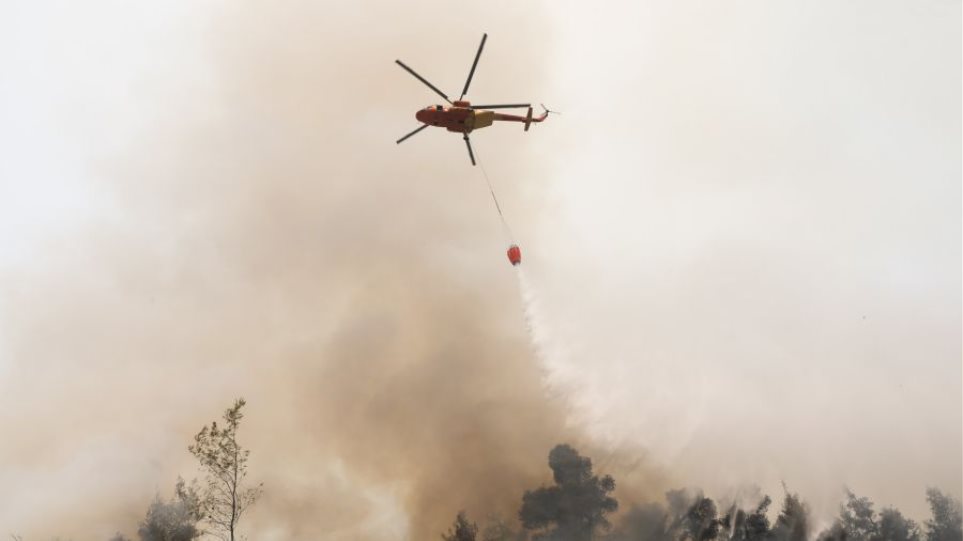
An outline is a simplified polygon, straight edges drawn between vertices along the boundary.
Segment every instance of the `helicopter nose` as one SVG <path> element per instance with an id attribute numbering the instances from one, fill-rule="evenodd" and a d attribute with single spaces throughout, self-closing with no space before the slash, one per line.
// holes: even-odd
<path id="1" fill-rule="evenodd" d="M 428 113 L 424 110 L 419 110 L 415 115 L 417 120 L 423 123 L 428 123 L 430 119 L 427 117 L 429 117 Z"/>

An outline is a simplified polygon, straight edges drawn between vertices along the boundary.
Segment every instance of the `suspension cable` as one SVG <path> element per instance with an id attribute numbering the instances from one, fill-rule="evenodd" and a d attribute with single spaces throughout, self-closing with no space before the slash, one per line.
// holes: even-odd
<path id="1" fill-rule="evenodd" d="M 492 198 L 497 211 L 504 230 L 511 244 L 515 245 L 514 237 L 500 206 L 494 190 L 493 185 L 481 160 L 478 156 L 477 150 L 475 150 L 475 158 L 482 172 L 488 186 Z"/>

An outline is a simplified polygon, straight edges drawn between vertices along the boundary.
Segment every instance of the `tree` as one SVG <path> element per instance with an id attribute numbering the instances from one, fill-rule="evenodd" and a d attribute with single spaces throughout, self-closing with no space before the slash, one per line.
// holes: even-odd
<path id="1" fill-rule="evenodd" d="M 716 517 L 716 504 L 700 492 L 693 492 L 685 490 L 671 490 L 665 493 L 666 505 L 653 502 L 635 505 L 622 517 L 620 531 L 610 538 L 631 541 L 694 541 L 722 537 L 728 539 L 732 526 L 732 511 L 721 519 Z"/>
<path id="2" fill-rule="evenodd" d="M 662 538 L 671 541 L 682 539 L 686 536 L 691 518 L 690 518 L 693 508 L 699 500 L 703 498 L 701 491 L 694 494 L 687 490 L 683 489 L 667 490 L 665 497 L 667 504 L 667 509 L 664 521 L 665 525 Z"/>
<path id="3" fill-rule="evenodd" d="M 856 496 L 853 492 L 846 489 L 846 501 L 840 505 L 840 512 L 839 516 L 831 528 L 821 533 L 818 537 L 818 541 L 920 541 L 920 533 L 918 525 L 913 521 L 903 516 L 900 511 L 893 508 L 885 508 L 877 515 L 873 508 L 873 503 L 868 498 Z"/>
<path id="4" fill-rule="evenodd" d="M 570 446 L 562 444 L 556 446 L 549 454 L 549 465 L 553 472 L 555 485 L 525 492 L 519 515 L 524 529 L 536 531 L 533 539 L 551 541 L 589 541 L 597 527 L 608 528 L 609 523 L 604 516 L 618 509 L 618 502 L 608 495 L 615 489 L 615 483 L 611 476 L 600 477 L 593 475 L 591 459 L 581 456 Z"/>
<path id="5" fill-rule="evenodd" d="M 242 409 L 246 403 L 243 399 L 237 399 L 232 407 L 225 411 L 223 418 L 226 424 L 223 428 L 218 426 L 216 421 L 203 428 L 194 438 L 195 443 L 187 448 L 197 458 L 206 474 L 205 485 L 201 501 L 205 516 L 212 529 L 210 533 L 226 541 L 234 541 L 237 525 L 244 512 L 257 501 L 261 494 L 263 485 L 259 484 L 253 487 L 247 487 L 245 481 L 247 474 L 247 462 L 250 451 L 241 447 L 237 441 L 237 433 L 240 422 L 243 417 Z"/>
<path id="6" fill-rule="evenodd" d="M 770 522 L 767 515 L 769 505 L 773 502 L 767 494 L 753 512 L 748 514 L 745 520 L 744 533 L 746 541 L 760 541 L 769 535 L 770 527 Z"/>
<path id="7" fill-rule="evenodd" d="M 932 518 L 925 523 L 926 529 L 926 541 L 960 541 L 963 537 L 963 521 L 960 502 L 934 488 L 928 488 L 926 494 L 931 510 Z"/>
<path id="8" fill-rule="evenodd" d="M 693 541 L 707 541 L 713 539 L 718 535 L 722 521 L 717 518 L 717 509 L 713 500 L 707 497 L 700 497 L 696 501 L 690 508 L 685 516 L 685 533 L 682 539 L 689 539 Z"/>
<path id="9" fill-rule="evenodd" d="M 179 478 L 175 488 L 175 497 L 168 502 L 164 502 L 157 496 L 148 509 L 146 517 L 138 529 L 138 535 L 141 541 L 192 541 L 204 533 L 198 528 L 198 524 L 203 518 L 203 511 L 201 502 L 194 485 L 187 486 L 183 480 Z M 124 537 L 119 534 L 113 541 L 124 541 Z"/>
<path id="10" fill-rule="evenodd" d="M 456 519 L 453 525 L 446 534 L 442 534 L 443 541 L 475 541 L 478 530 L 477 524 L 468 521 L 464 511 L 460 511 L 457 515 Z"/>
<path id="11" fill-rule="evenodd" d="M 846 532 L 842 528 L 838 520 L 836 520 L 831 527 L 821 532 L 816 539 L 818 541 L 848 541 Z"/>
<path id="12" fill-rule="evenodd" d="M 893 508 L 885 508 L 880 512 L 877 527 L 877 536 L 874 541 L 920 541 L 920 533 L 917 524 L 912 520 L 906 518 L 897 510 Z"/>
<path id="13" fill-rule="evenodd" d="M 772 528 L 771 535 L 778 541 L 806 541 L 808 537 L 808 510 L 797 494 L 793 494 L 786 490 L 782 510 L 777 518 L 776 525 Z"/>
<path id="14" fill-rule="evenodd" d="M 873 509 L 873 503 L 866 497 L 859 498 L 850 490 L 846 489 L 847 501 L 840 505 L 840 514 L 838 520 L 839 527 L 849 541 L 869 541 L 878 535 L 878 527 L 875 520 L 875 513 Z"/>

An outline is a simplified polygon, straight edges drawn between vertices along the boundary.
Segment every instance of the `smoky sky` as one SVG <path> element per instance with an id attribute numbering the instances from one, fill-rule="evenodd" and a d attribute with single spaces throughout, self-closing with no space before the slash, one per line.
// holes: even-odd
<path id="1" fill-rule="evenodd" d="M 841 484 L 866 487 L 875 497 L 922 517 L 927 484 L 961 490 L 960 258 L 960 15 L 958 3 L 800 3 L 775 7 L 754 1 L 721 6 L 637 4 L 613 19 L 587 8 L 560 14 L 559 32 L 573 33 L 606 20 L 609 29 L 584 45 L 565 40 L 558 48 L 553 71 L 562 100 L 580 104 L 565 120 L 579 129 L 550 131 L 535 144 L 578 149 L 552 179 L 556 211 L 540 213 L 539 231 L 553 240 L 546 262 L 529 258 L 528 272 L 541 289 L 549 326 L 570 339 L 571 363 L 582 385 L 581 399 L 595 435 L 613 442 L 641 441 L 663 461 L 714 493 L 749 478 L 776 494 L 781 480 L 810 499 L 817 516 L 833 513 Z M 589 128 L 610 109 L 608 100 L 591 99 L 601 88 L 618 89 L 623 114 L 608 117 L 604 136 Z M 632 51 L 624 56 L 597 54 L 601 51 Z M 632 381 L 612 388 L 610 381 Z"/>
<path id="2" fill-rule="evenodd" d="M 8 156 L 0 166 L 0 435 L 0 526 L 33 538 L 97 539 L 134 528 L 155 491 L 168 495 L 177 475 L 195 474 L 185 448 L 192 434 L 241 395 L 250 402 L 241 437 L 252 449 L 251 476 L 265 482 L 265 498 L 249 516 L 248 532 L 260 539 L 412 539 L 438 535 L 458 510 L 513 517 L 523 490 L 550 480 L 544 459 L 553 444 L 567 440 L 614 474 L 623 498 L 659 498 L 666 488 L 685 484 L 732 495 L 755 483 L 774 494 L 781 480 L 805 496 L 819 518 L 832 514 L 844 486 L 920 517 L 926 485 L 961 494 L 959 3 L 674 4 L 497 4 L 292 3 L 276 6 L 176 3 L 150 8 L 107 2 L 83 6 L 61 3 L 3 8 L 0 142 Z M 459 93 L 482 32 L 490 34 L 468 98 L 487 102 L 541 101 L 563 113 L 525 133 L 515 124 L 482 130 L 472 137 L 512 227 L 513 240 L 503 232 L 479 170 L 471 169 L 461 140 L 430 129 L 397 146 L 393 141 L 415 127 L 414 111 L 439 99 L 392 63 L 398 57 L 450 94 Z M 528 306 L 503 252 L 511 239 L 523 246 Z"/>

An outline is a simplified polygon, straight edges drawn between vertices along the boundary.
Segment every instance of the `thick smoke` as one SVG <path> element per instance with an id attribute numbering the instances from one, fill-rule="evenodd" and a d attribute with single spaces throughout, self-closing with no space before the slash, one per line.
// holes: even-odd
<path id="1" fill-rule="evenodd" d="M 460 86 L 480 34 L 440 31 L 427 40 L 418 30 L 387 25 L 363 31 L 373 6 L 329 21 L 321 9 L 306 3 L 290 11 L 224 7 L 188 36 L 161 35 L 194 43 L 173 63 L 143 76 L 134 100 L 147 115 L 122 150 L 107 152 L 96 125 L 81 126 L 100 153 L 88 188 L 104 201 L 108 210 L 38 250 L 37 259 L 4 272 L 4 295 L 18 315 L 5 322 L 7 361 L 1 430 L 10 437 L 0 453 L 4 483 L 16 496 L 0 507 L 0 523 L 32 540 L 57 535 L 103 540 L 118 530 L 132 534 L 156 491 L 168 497 L 177 474 L 192 475 L 185 447 L 193 433 L 239 395 L 250 401 L 240 439 L 252 449 L 251 477 L 265 483 L 265 497 L 250 513 L 246 529 L 256 539 L 425 539 L 438 535 L 458 508 L 512 519 L 523 490 L 541 482 L 543 453 L 560 439 L 577 442 L 561 397 L 545 398 L 543 371 L 528 339 L 514 276 L 503 256 L 504 241 L 480 175 L 470 168 L 459 139 L 428 132 L 398 148 L 392 141 L 411 127 L 413 111 L 436 98 L 391 63 L 399 55 L 446 89 Z M 548 43 L 520 45 L 521 19 L 494 29 L 472 90 L 494 101 L 536 92 L 537 56 Z M 496 126 L 502 140 L 484 133 L 475 138 L 480 157 L 515 166 L 491 166 L 507 201 L 516 200 L 512 184 L 533 171 L 525 165 L 522 134 Z M 521 230 L 526 220 L 523 205 L 510 203 Z M 383 18 L 402 7 L 387 3 L 376 8 Z M 527 69 L 500 68 L 510 56 Z"/>
<path id="2" fill-rule="evenodd" d="M 251 478 L 265 483 L 265 494 L 242 527 L 255 540 L 434 539 L 462 508 L 474 517 L 501 516 L 512 528 L 523 492 L 551 481 L 543 459 L 556 442 L 569 442 L 615 479 L 627 529 L 690 501 L 650 505 L 682 477 L 732 486 L 746 481 L 746 467 L 771 480 L 783 472 L 764 459 L 778 432 L 747 423 L 760 402 L 805 423 L 791 426 L 798 439 L 846 447 L 822 431 L 840 403 L 817 395 L 817 409 L 798 378 L 820 380 L 805 363 L 850 342 L 845 333 L 822 327 L 798 336 L 798 324 L 825 317 L 806 297 L 861 286 L 857 280 L 799 270 L 792 254 L 843 262 L 869 238 L 888 264 L 890 244 L 856 227 L 827 259 L 824 230 L 785 243 L 779 263 L 763 274 L 757 254 L 773 247 L 746 216 L 767 193 L 706 176 L 717 153 L 735 156 L 740 183 L 759 178 L 789 201 L 816 180 L 862 194 L 881 188 L 864 169 L 827 169 L 845 149 L 866 161 L 876 160 L 879 146 L 834 127 L 846 144 L 773 140 L 769 124 L 760 122 L 747 144 L 730 152 L 723 143 L 741 140 L 729 131 L 759 107 L 788 133 L 821 134 L 775 98 L 729 108 L 697 100 L 721 81 L 738 98 L 742 76 L 692 44 L 688 11 L 621 17 L 591 8 L 606 55 L 593 53 L 585 39 L 568 39 L 570 53 L 555 58 L 550 4 L 454 6 L 380 2 L 334 8 L 314 2 L 289 2 L 278 8 L 185 4 L 149 10 L 132 6 L 59 6 L 57 19 L 45 13 L 0 18 L 37 36 L 0 31 L 27 53 L 2 86 L 41 96 L 8 137 L 0 176 L 35 188 L 31 201 L 54 216 L 45 228 L 25 227 L 0 266 L 0 525 L 32 541 L 50 538 L 107 539 L 119 529 L 131 536 L 157 492 L 166 502 L 178 475 L 192 476 L 189 438 L 240 395 L 250 402 L 240 438 L 251 450 Z M 505 241 L 481 175 L 472 169 L 459 138 L 429 129 L 397 147 L 393 140 L 415 127 L 413 112 L 439 99 L 391 62 L 400 57 L 448 92 L 459 92 L 482 30 L 490 38 L 469 97 L 499 102 L 541 98 L 553 84 L 584 111 L 565 110 L 566 131 L 551 140 L 551 123 L 527 133 L 499 125 L 472 138 L 534 273 L 522 276 L 523 297 L 504 255 Z M 958 413 L 916 424 L 918 447 L 940 438 L 946 445 L 930 454 L 884 455 L 860 470 L 866 477 L 924 455 L 928 478 L 949 470 L 940 458 L 959 448 L 959 433 L 944 430 Z M 918 311 L 937 323 L 933 335 L 908 334 L 899 344 L 927 362 L 929 377 L 944 375 L 944 329 L 960 319 L 955 312 Z M 896 222 L 888 223 L 917 266 L 891 269 L 888 280 L 923 283 L 938 261 Z M 854 408 L 865 448 L 884 449 L 901 436 L 871 402 Z M 624 67 L 641 19 L 667 46 L 643 48 L 647 77 Z M 804 446 L 778 456 L 818 484 L 828 477 Z M 746 301 L 760 322 L 777 314 L 775 335 L 726 325 Z M 884 207 L 865 221 L 867 231 L 890 212 L 939 228 L 946 213 L 915 213 L 916 207 Z M 650 441 L 681 457 L 670 474 L 625 442 Z M 811 223 L 811 208 L 846 217 L 853 197 L 825 206 L 819 193 L 806 193 L 799 223 Z M 729 423 L 699 416 L 705 399 L 720 397 L 742 407 Z M 548 260 L 527 244 L 540 226 L 559 231 L 538 248 L 567 269 L 544 281 Z M 958 170 L 942 147 L 930 145 L 938 180 Z M 865 119 L 838 114 L 851 103 L 844 100 L 821 112 L 851 128 Z M 766 57 L 786 87 L 797 87 L 782 56 Z M 761 499 L 738 494 L 719 500 L 718 512 L 735 502 L 750 512 Z M 570 203 L 571 224 L 537 213 Z M 565 341 L 581 321 L 589 342 L 570 349 Z M 677 65 L 693 56 L 726 75 L 703 80 L 699 62 Z M 721 242 L 706 232 L 721 223 L 736 225 Z M 565 30 L 578 37 L 586 21 L 571 14 Z M 554 84 L 548 60 L 572 66 Z M 770 211 L 784 232 L 798 215 Z M 554 329 L 544 314 L 578 314 Z M 6 175 L 11 161 L 30 165 L 23 176 Z M 21 201 L 3 198 L 5 225 Z M 909 381 L 915 396 L 947 396 Z M 885 285 L 858 291 L 866 306 Z M 54 145 L 30 130 L 47 122 Z M 915 469 L 885 485 L 895 494 Z M 902 195 L 891 178 L 883 193 L 895 201 Z M 704 130 L 700 115 L 716 112 L 713 130 Z M 634 411 L 601 419 L 616 403 Z M 784 11 L 774 34 L 798 19 Z M 704 27 L 718 28 L 711 14 L 694 17 Z M 576 294 L 581 287 L 596 292 L 593 304 Z M 839 379 L 865 381 L 851 366 Z M 571 369 L 576 355 L 593 376 Z M 641 318 L 619 305 L 647 306 Z M 808 77 L 811 86 L 837 88 L 818 77 Z M 886 330 L 862 333 L 869 345 Z M 912 125 L 942 125 L 926 115 Z M 856 466 L 867 457 L 840 452 Z M 926 308 L 911 291 L 908 306 Z M 896 144 L 886 156 L 908 156 Z M 553 169 L 550 157 L 572 157 Z M 766 288 L 746 288 L 761 275 Z M 617 178 L 639 191 L 620 191 Z M 560 203 L 559 192 L 580 194 Z"/>

